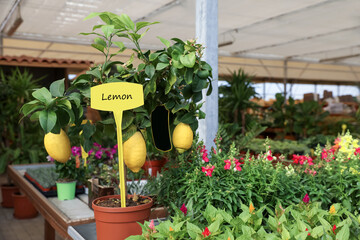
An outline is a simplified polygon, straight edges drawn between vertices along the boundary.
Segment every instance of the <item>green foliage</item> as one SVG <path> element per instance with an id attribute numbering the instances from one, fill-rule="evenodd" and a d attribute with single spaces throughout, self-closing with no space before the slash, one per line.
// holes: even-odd
<path id="1" fill-rule="evenodd" d="M 322 110 L 322 106 L 316 101 L 307 101 L 299 104 L 295 104 L 294 99 L 290 97 L 287 102 L 282 94 L 278 93 L 276 96 L 276 100 L 271 107 L 272 111 L 270 115 L 273 119 L 273 127 L 278 127 L 284 129 L 284 135 L 289 134 L 295 133 L 298 137 L 302 138 L 306 138 L 312 135 L 321 133 L 321 128 L 319 124 L 321 122 L 330 114 Z"/>
<path id="2" fill-rule="evenodd" d="M 270 144 L 272 152 L 275 153 L 280 153 L 286 156 L 286 155 L 291 154 L 300 154 L 304 155 L 306 154 L 310 154 L 310 148 L 306 145 L 303 143 L 299 141 L 285 140 L 268 140 L 269 145 Z M 259 139 L 255 138 L 248 142 L 249 143 L 244 146 L 244 148 L 258 154 L 264 151 L 265 139 Z M 236 144 L 239 145 L 241 144 Z"/>
<path id="3" fill-rule="evenodd" d="M 59 174 L 55 172 L 55 167 L 40 167 L 36 168 L 30 168 L 26 169 L 26 173 L 31 177 L 37 181 L 41 186 L 45 188 L 49 188 L 55 186 L 56 186 L 56 181 L 59 177 Z"/>
<path id="4" fill-rule="evenodd" d="M 86 179 L 85 174 L 86 169 L 85 168 L 81 162 L 79 158 L 77 159 L 74 156 L 65 163 L 61 163 L 57 161 L 55 161 L 55 172 L 58 173 L 58 180 L 67 181 L 73 181 L 75 180 L 81 183 L 85 183 Z M 78 160 L 78 165 L 77 163 Z"/>
<path id="5" fill-rule="evenodd" d="M 249 100 L 257 95 L 255 89 L 252 84 L 252 77 L 247 74 L 241 69 L 239 69 L 238 72 L 233 72 L 231 78 L 227 79 L 228 85 L 224 85 L 219 87 L 219 110 L 220 122 L 227 123 L 233 123 L 235 126 L 231 126 L 234 131 L 234 127 L 237 125 L 243 135 L 245 134 L 246 120 L 246 110 L 249 108 L 254 109 L 259 106 Z M 240 126 L 238 122 L 242 124 Z M 233 131 L 228 131 L 229 133 Z"/>
<path id="6" fill-rule="evenodd" d="M 168 170 L 162 172 L 161 184 L 157 194 L 159 201 L 168 206 L 172 203 L 178 206 L 184 203 L 191 207 L 195 215 L 200 215 L 208 203 L 230 212 L 234 215 L 240 214 L 239 202 L 248 205 L 251 201 L 254 205 L 261 206 L 265 204 L 273 210 L 278 202 L 285 207 L 300 201 L 307 192 L 313 201 L 318 201 L 322 203 L 322 207 L 328 208 L 333 202 L 340 202 L 350 211 L 360 211 L 360 204 L 357 199 L 360 195 L 360 165 L 359 156 L 354 154 L 356 143 L 350 152 L 346 151 L 344 145 L 334 158 L 322 159 L 322 149 L 316 151 L 317 159 L 310 162 L 294 162 L 289 166 L 283 166 L 284 156 L 274 157 L 273 152 L 272 141 L 268 140 L 253 144 L 259 146 L 263 145 L 263 152 L 256 156 L 252 156 L 248 153 L 242 158 L 238 151 L 233 143 L 229 150 L 224 150 L 219 137 L 216 141 L 217 148 L 209 153 L 206 152 L 201 144 L 195 144 L 189 154 L 180 156 L 176 164 L 168 166 Z M 270 214 L 266 208 L 266 214 Z"/>
<path id="7" fill-rule="evenodd" d="M 1 154 L 0 159 L 0 173 L 4 172 L 8 164 L 16 164 L 37 163 L 45 160 L 45 152 L 42 147 L 42 142 L 43 136 L 39 125 L 27 119 L 19 123 L 21 116 L 19 110 L 22 104 L 31 100 L 31 94 L 34 88 L 38 87 L 37 82 L 41 79 L 34 79 L 32 75 L 26 69 L 22 72 L 17 68 L 6 75 L 3 70 L 0 70 L 0 107 L 1 111 L 0 120 L 0 129 L 1 133 L 0 150 Z"/>
<path id="8" fill-rule="evenodd" d="M 263 213 L 265 206 L 253 210 L 248 206 L 241 204 L 241 209 L 240 214 L 233 215 L 221 209 L 208 204 L 206 208 L 202 213 L 205 220 L 201 223 L 196 218 L 185 214 L 176 208 L 176 215 L 170 220 L 161 222 L 156 226 L 151 226 L 148 221 L 141 225 L 142 229 L 142 235 L 128 237 L 127 240 L 179 239 L 235 239 L 239 240 L 244 239 L 254 239 L 263 240 L 272 239 L 276 240 L 291 239 L 339 239 L 343 240 L 356 239 L 360 233 L 359 222 L 356 217 L 338 204 L 333 204 L 336 209 L 336 213 L 331 213 L 327 210 L 321 209 L 320 204 L 315 202 L 308 204 L 293 204 L 285 209 L 279 204 L 276 206 L 276 210 L 269 216 L 264 216 Z M 208 229 L 207 233 L 204 228 Z"/>

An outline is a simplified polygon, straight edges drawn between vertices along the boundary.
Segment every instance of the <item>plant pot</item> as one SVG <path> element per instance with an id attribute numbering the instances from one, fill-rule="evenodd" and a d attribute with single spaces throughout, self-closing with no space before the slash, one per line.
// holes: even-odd
<path id="1" fill-rule="evenodd" d="M 13 216 L 18 219 L 27 219 L 36 217 L 38 214 L 37 210 L 29 200 L 26 195 L 23 194 L 19 192 L 16 192 L 12 194 L 12 196 L 14 204 L 14 212 Z"/>
<path id="2" fill-rule="evenodd" d="M 148 176 L 154 176 L 156 177 L 158 173 L 160 173 L 163 167 L 166 163 L 168 161 L 167 158 L 163 158 L 159 160 L 153 160 L 145 161 L 145 163 L 142 168 L 145 170 L 145 175 Z"/>
<path id="3" fill-rule="evenodd" d="M 106 196 L 98 198 L 93 201 L 92 206 L 94 210 L 94 213 L 96 224 L 97 240 L 115 240 L 124 239 L 132 235 L 139 235 L 143 232 L 138 222 L 144 223 L 144 221 L 149 219 L 151 207 L 153 203 L 152 199 L 148 197 L 152 201 L 142 205 L 123 208 L 115 208 L 96 206 L 95 201 L 113 198 L 120 198 L 120 195 L 113 195 L 111 196 Z M 129 194 L 128 198 L 132 197 Z"/>
<path id="4" fill-rule="evenodd" d="M 13 184 L 2 184 L 1 187 L 2 201 L 1 206 L 5 208 L 10 208 L 14 207 L 12 195 L 14 192 L 18 192 L 19 191 L 18 187 Z"/>
<path id="5" fill-rule="evenodd" d="M 76 185 L 76 181 L 72 181 L 74 182 L 56 182 L 58 199 L 61 200 L 71 200 L 75 198 Z"/>
<path id="6" fill-rule="evenodd" d="M 91 210 L 92 208 L 92 201 L 97 198 L 104 196 L 114 195 L 115 191 L 115 189 L 114 187 L 104 186 L 100 185 L 98 177 L 93 179 L 89 179 L 87 183 L 88 189 L 88 205 Z"/>

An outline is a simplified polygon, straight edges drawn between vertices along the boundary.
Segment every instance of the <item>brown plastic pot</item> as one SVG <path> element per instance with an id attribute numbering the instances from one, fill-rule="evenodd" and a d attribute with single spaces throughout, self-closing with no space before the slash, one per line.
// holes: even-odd
<path id="1" fill-rule="evenodd" d="M 18 219 L 27 219 L 36 217 L 38 214 L 37 210 L 29 200 L 26 195 L 19 193 L 21 192 L 16 192 L 12 194 L 12 195 L 14 203 L 14 217 Z"/>
<path id="2" fill-rule="evenodd" d="M 142 234 L 142 230 L 138 222 L 142 223 L 146 220 L 149 220 L 150 212 L 153 202 L 151 198 L 147 197 L 151 202 L 142 205 L 123 208 L 119 208 L 101 207 L 93 204 L 99 200 L 114 198 L 120 198 L 120 195 L 112 195 L 110 196 L 106 196 L 100 197 L 96 199 L 92 202 L 96 224 L 97 240 L 121 240 L 126 238 L 132 235 L 138 235 Z M 131 194 L 127 197 L 130 198 Z"/>
<path id="3" fill-rule="evenodd" d="M 14 192 L 18 192 L 19 191 L 18 187 L 13 184 L 2 184 L 1 187 L 2 201 L 1 206 L 5 208 L 12 208 L 14 207 L 12 195 Z"/>
<path id="4" fill-rule="evenodd" d="M 151 176 L 152 176 L 156 177 L 158 173 L 160 173 L 164 165 L 167 163 L 168 159 L 167 158 L 163 158 L 159 160 L 151 160 L 145 161 L 145 162 L 142 168 L 145 170 L 145 175 L 148 176 L 150 171 L 149 171 L 151 168 Z"/>

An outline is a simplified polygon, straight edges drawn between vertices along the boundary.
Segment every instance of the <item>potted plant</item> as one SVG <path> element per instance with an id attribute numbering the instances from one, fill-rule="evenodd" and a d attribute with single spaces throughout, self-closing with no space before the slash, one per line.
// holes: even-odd
<path id="1" fill-rule="evenodd" d="M 81 155 L 81 148 L 75 146 L 71 149 L 72 151 L 71 158 L 64 163 L 58 162 L 60 161 L 55 161 L 55 171 L 59 174 L 58 178 L 56 182 L 57 195 L 59 200 L 70 200 L 75 198 L 76 186 L 77 188 L 77 183 L 83 184 L 85 181 L 85 169 L 80 159 Z"/>
<path id="2" fill-rule="evenodd" d="M 12 195 L 13 200 L 14 204 L 14 217 L 18 219 L 27 219 L 36 217 L 38 213 L 36 209 L 27 197 L 26 195 L 20 192 L 14 192 Z"/>
<path id="3" fill-rule="evenodd" d="M 92 32 L 83 34 L 88 35 L 97 35 L 92 46 L 104 54 L 105 60 L 103 64 L 96 65 L 73 81 L 71 87 L 65 91 L 63 85 L 63 81 L 56 81 L 50 87 L 50 91 L 45 88 L 37 90 L 33 93 L 35 100 L 23 106 L 22 111 L 25 115 L 31 114 L 39 119 L 40 124 L 46 133 L 56 134 L 57 147 L 63 149 L 62 154 L 54 159 L 60 162 L 67 160 L 70 154 L 68 152 L 69 146 L 65 131 L 72 137 L 77 137 L 82 132 L 79 141 L 85 153 L 89 152 L 95 141 L 101 143 L 104 138 L 116 138 L 114 115 L 106 112 L 101 116 L 103 120 L 92 124 L 88 123 L 81 125 L 83 117 L 83 108 L 91 102 L 91 88 L 102 86 L 109 83 L 126 82 L 142 84 L 145 105 L 134 109 L 123 112 L 121 126 L 123 143 L 123 154 L 125 163 L 130 170 L 138 172 L 145 161 L 146 155 L 146 145 L 141 130 L 151 127 L 151 115 L 158 106 L 162 106 L 169 113 L 168 126 L 164 126 L 167 130 L 169 142 L 173 138 L 174 147 L 182 153 L 191 147 L 194 132 L 198 126 L 198 119 L 204 118 L 206 114 L 201 111 L 202 90 L 209 87 L 207 94 L 211 94 L 211 69 L 210 65 L 201 60 L 203 47 L 194 41 L 184 41 L 174 38 L 172 44 L 168 40 L 158 37 L 165 47 L 155 52 L 143 51 L 140 46 L 139 42 L 146 32 L 144 28 L 156 23 L 142 22 L 134 23 L 125 13 L 120 16 L 107 12 L 90 14 L 87 18 L 99 16 L 105 24 L 95 26 Z M 142 233 L 136 221 L 142 222 L 149 217 L 152 201 L 146 197 L 133 195 L 126 198 L 134 202 L 143 202 L 142 206 L 116 208 L 100 206 L 110 200 L 114 203 L 119 203 L 119 196 L 111 196 L 95 199 L 93 203 L 97 225 L 98 239 L 124 238 L 126 235 L 117 235 L 113 230 L 109 230 L 106 222 L 124 213 L 141 211 L 141 218 L 133 217 L 135 213 L 126 217 L 126 222 L 133 221 L 129 224 L 136 227 L 135 232 L 126 232 L 131 228 L 127 226 L 118 233 L 128 235 Z M 134 53 L 128 61 L 124 62 L 110 60 L 116 55 L 125 50 L 124 43 L 117 41 L 117 37 L 129 39 L 134 45 Z M 100 216 L 99 210 L 110 215 L 104 218 Z M 113 233 L 113 236 L 101 236 L 102 232 Z M 112 45 L 118 46 L 117 52 L 113 52 Z M 106 231 L 98 229 L 105 225 Z M 119 229 L 116 223 L 114 228 Z M 173 134 L 169 137 L 172 130 Z"/>
<path id="4" fill-rule="evenodd" d="M 1 184 L 1 191 L 2 199 L 1 206 L 5 208 L 11 208 L 14 206 L 12 196 L 12 194 L 18 191 L 19 189 L 18 187 L 11 183 Z"/>

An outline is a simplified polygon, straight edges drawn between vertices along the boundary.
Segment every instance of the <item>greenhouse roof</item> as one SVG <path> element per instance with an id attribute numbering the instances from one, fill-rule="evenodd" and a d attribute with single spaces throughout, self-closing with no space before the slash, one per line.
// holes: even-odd
<path id="1" fill-rule="evenodd" d="M 346 83 L 355 83 L 360 81 L 360 23 L 359 18 L 360 0 L 305 0 L 299 1 L 277 0 L 270 1 L 266 0 L 218 0 L 219 75 L 222 76 L 241 67 L 251 74 L 255 74 L 260 79 L 279 80 L 285 77 L 284 65 L 287 65 L 286 78 L 290 80 L 315 82 L 325 80 L 331 83 L 342 81 Z M 24 55 L 43 58 L 59 58 L 81 60 L 102 61 L 103 55 L 90 47 L 92 37 L 79 35 L 80 32 L 90 32 L 92 26 L 99 23 L 97 18 L 82 21 L 90 12 L 111 11 L 118 14 L 126 13 L 135 21 L 159 21 L 161 24 L 153 25 L 142 41 L 144 47 L 152 50 L 162 48 L 162 43 L 155 36 L 160 36 L 167 39 L 174 37 L 185 39 L 195 39 L 195 0 L 123 0 L 119 1 L 105 0 L 9 0 L 0 2 L 0 28 L 3 32 L 3 55 L 16 56 Z M 126 51 L 120 59 L 130 56 L 131 52 Z M 20 10 L 13 6 L 20 5 Z"/>

